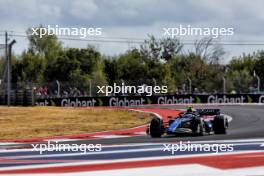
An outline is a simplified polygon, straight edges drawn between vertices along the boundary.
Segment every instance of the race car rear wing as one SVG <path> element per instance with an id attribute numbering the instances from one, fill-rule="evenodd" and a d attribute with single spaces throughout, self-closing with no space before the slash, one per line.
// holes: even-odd
<path id="1" fill-rule="evenodd" d="M 220 109 L 197 109 L 197 113 L 200 115 L 220 115 Z"/>

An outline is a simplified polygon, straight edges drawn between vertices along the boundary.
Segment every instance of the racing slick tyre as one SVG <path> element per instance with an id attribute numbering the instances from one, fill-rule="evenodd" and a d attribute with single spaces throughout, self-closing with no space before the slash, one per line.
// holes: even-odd
<path id="1" fill-rule="evenodd" d="M 228 122 L 226 118 L 223 116 L 216 116 L 213 121 L 213 129 L 215 134 L 226 134 L 226 130 L 228 126 Z"/>
<path id="2" fill-rule="evenodd" d="M 152 119 L 150 124 L 149 133 L 150 131 L 150 136 L 153 138 L 157 138 L 161 137 L 164 132 L 164 129 L 163 120 L 159 118 L 156 117 Z"/>
<path id="3" fill-rule="evenodd" d="M 196 119 L 195 120 L 193 123 L 194 123 L 193 128 L 192 130 L 195 135 L 202 136 L 204 135 L 204 124 L 202 119 L 200 118 Z"/>

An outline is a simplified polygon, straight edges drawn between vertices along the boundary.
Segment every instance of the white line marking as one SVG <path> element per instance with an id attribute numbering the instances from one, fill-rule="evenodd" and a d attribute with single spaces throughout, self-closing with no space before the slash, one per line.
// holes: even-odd
<path id="1" fill-rule="evenodd" d="M 132 137 L 128 135 L 97 135 L 92 137 L 100 138 L 104 138 L 108 139 L 115 138 L 121 138 Z"/>
<path id="2" fill-rule="evenodd" d="M 0 146 L 11 145 L 15 145 L 22 144 L 24 143 L 15 143 L 11 142 L 13 143 L 9 142 L 0 142 Z"/>
<path id="3" fill-rule="evenodd" d="M 47 164 L 36 165 L 24 166 L 12 166 L 5 168 L 0 168 L 0 170 L 15 170 L 22 169 L 41 168 L 63 166 L 78 166 L 87 165 L 98 164 L 117 163 L 121 162 L 138 161 L 149 161 L 163 159 L 185 158 L 198 157 L 203 157 L 215 155 L 216 154 L 198 154 L 200 155 L 195 154 L 191 154 L 189 155 L 174 155 L 170 156 L 150 157 L 152 158 L 146 157 L 139 158 L 125 159 L 121 159 L 111 160 L 105 161 L 107 160 L 99 161 L 86 161 L 82 162 L 66 163 Z M 257 153 L 263 153 L 263 151 L 242 151 L 244 152 L 221 153 L 221 155 L 244 154 Z"/>

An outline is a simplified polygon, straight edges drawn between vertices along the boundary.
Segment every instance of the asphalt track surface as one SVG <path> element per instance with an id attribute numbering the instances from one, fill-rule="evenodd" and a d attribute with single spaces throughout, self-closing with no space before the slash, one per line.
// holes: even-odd
<path id="1" fill-rule="evenodd" d="M 152 138 L 146 135 L 142 136 L 129 137 L 125 138 L 104 139 L 88 140 L 74 141 L 72 143 L 79 144 L 83 143 L 92 144 L 113 144 L 136 143 L 142 143 L 165 142 L 190 141 L 199 141 L 216 140 L 241 139 L 260 138 L 264 137 L 264 105 L 235 105 L 231 106 L 229 105 L 225 106 L 221 105 L 219 106 L 194 106 L 194 108 L 217 108 L 221 109 L 221 113 L 227 114 L 232 117 L 232 121 L 229 125 L 229 128 L 226 135 L 217 135 L 211 134 L 213 135 L 197 136 L 187 136 L 189 135 L 181 136 L 164 136 L 161 138 Z M 177 109 L 183 109 L 187 106 L 160 106 L 158 108 Z M 156 106 L 147 106 L 150 108 L 157 108 Z M 70 143 L 72 142 L 68 142 L 66 143 Z"/>
<path id="2" fill-rule="evenodd" d="M 115 170 L 114 175 L 120 174 L 122 169 L 129 168 L 151 168 L 156 167 L 160 169 L 159 173 L 163 173 L 165 170 L 161 172 L 162 166 L 174 165 L 179 165 L 183 164 L 184 172 L 190 172 L 187 166 L 185 168 L 184 164 L 200 164 L 200 166 L 209 166 L 210 168 L 225 169 L 237 169 L 245 167 L 255 167 L 264 166 L 264 156 L 263 152 L 264 142 L 264 106 L 239 106 L 195 106 L 195 108 L 220 108 L 222 113 L 226 114 L 233 117 L 226 135 L 207 135 L 199 137 L 184 135 L 186 136 L 164 136 L 161 138 L 152 138 L 148 135 L 136 136 L 132 137 L 93 139 L 83 139 L 72 141 L 58 142 L 63 143 L 79 145 L 84 144 L 103 144 L 102 152 L 89 152 L 85 154 L 73 151 L 68 152 L 54 151 L 48 151 L 42 154 L 29 148 L 13 150 L 0 151 L 0 174 L 25 174 L 29 175 L 39 173 L 78 173 L 83 171 L 87 172 L 99 171 Z M 230 144 L 234 145 L 234 153 L 220 152 L 219 155 L 215 155 L 215 151 L 178 151 L 172 154 L 171 151 L 164 151 L 164 144 L 176 144 L 180 141 L 184 142 L 188 141 L 199 144 Z M 183 109 L 187 106 L 148 106 L 143 108 Z M 151 176 L 154 172 L 148 172 Z M 28 143 L 23 146 L 32 145 Z M 255 171 L 249 174 L 254 175 Z M 97 172 L 93 174 L 98 176 Z"/>
<path id="3" fill-rule="evenodd" d="M 207 106 L 198 105 L 200 106 L 194 106 L 194 108 L 214 108 L 221 109 L 221 113 L 227 114 L 232 117 L 232 120 L 227 131 L 227 134 L 223 135 L 217 135 L 213 134 L 209 135 L 205 134 L 204 136 L 192 136 L 188 135 L 176 136 L 163 136 L 160 138 L 152 138 L 147 135 L 136 136 L 132 137 L 112 138 L 106 139 L 108 138 L 92 139 L 83 139 L 71 141 L 60 142 L 58 143 L 76 144 L 80 145 L 81 144 L 91 144 L 114 145 L 132 143 L 151 143 L 155 142 L 160 143 L 172 142 L 185 141 L 201 141 L 222 140 L 243 139 L 247 139 L 264 138 L 264 105 L 229 105 L 211 106 L 205 105 Z M 185 109 L 187 105 L 169 105 L 167 106 L 142 106 L 142 108 L 150 108 L 179 109 Z M 23 145 L 24 147 L 32 145 L 28 143 Z M 10 145 L 11 149 L 13 145 Z"/>

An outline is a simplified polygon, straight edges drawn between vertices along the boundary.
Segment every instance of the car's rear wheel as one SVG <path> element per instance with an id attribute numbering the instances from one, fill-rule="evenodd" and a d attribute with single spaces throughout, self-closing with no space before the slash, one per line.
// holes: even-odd
<path id="1" fill-rule="evenodd" d="M 156 117 L 152 119 L 150 124 L 149 133 L 150 131 L 150 136 L 154 138 L 158 138 L 161 137 L 164 132 L 164 127 L 162 119 Z"/>

